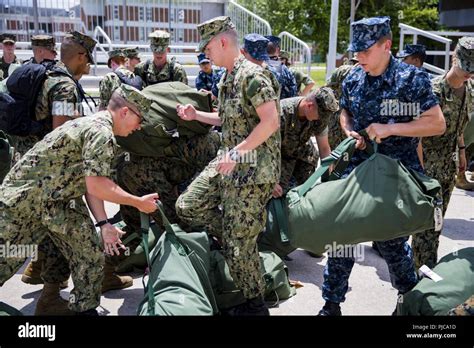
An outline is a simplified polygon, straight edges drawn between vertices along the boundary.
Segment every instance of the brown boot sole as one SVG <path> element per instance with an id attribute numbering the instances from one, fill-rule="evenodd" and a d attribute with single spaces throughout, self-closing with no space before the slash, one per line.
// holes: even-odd
<path id="1" fill-rule="evenodd" d="M 26 276 L 28 275 L 23 274 L 21 278 L 21 281 L 27 284 L 34 285 L 44 284 L 44 282 L 41 278 Z M 60 283 L 60 289 L 64 289 L 68 287 L 68 280 L 65 281 Z"/>
<path id="2" fill-rule="evenodd" d="M 133 285 L 133 281 L 129 281 L 131 282 L 127 282 L 119 286 L 110 286 L 106 288 L 103 287 L 101 291 L 102 291 L 102 294 L 109 291 L 114 290 L 118 290 L 128 288 L 132 286 Z"/>

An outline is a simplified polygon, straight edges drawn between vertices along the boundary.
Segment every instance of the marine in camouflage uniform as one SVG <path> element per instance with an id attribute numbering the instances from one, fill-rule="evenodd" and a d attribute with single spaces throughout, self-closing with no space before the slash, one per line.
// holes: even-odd
<path id="1" fill-rule="evenodd" d="M 99 90 L 100 98 L 99 109 L 103 110 L 107 108 L 108 103 L 114 91 L 122 84 L 122 80 L 120 79 L 119 74 L 130 79 L 134 79 L 136 77 L 134 73 L 128 70 L 125 65 L 121 64 L 112 72 L 105 75 L 99 84 Z M 118 49 L 109 52 L 109 56 L 108 65 L 111 69 L 111 61 L 115 58 L 121 58 L 125 59 L 126 57 L 124 50 Z"/>
<path id="2" fill-rule="evenodd" d="M 342 93 L 342 83 L 349 73 L 350 73 L 354 66 L 355 65 L 343 65 L 339 67 L 334 71 L 326 82 L 326 86 L 332 89 L 338 101 L 341 97 Z M 339 117 L 340 119 L 341 109 L 329 120 L 328 128 L 329 140 L 330 145 L 332 149 L 336 148 L 346 137 L 341 128 Z"/>
<path id="3" fill-rule="evenodd" d="M 11 64 L 22 64 L 22 61 L 15 56 L 13 60 L 9 63 L 6 62 L 3 56 L 0 59 L 0 70 L 2 73 L 2 79 L 6 79 L 9 75 L 8 71 Z M 15 46 L 16 39 L 15 35 L 9 34 L 1 34 L 0 39 L 4 47 L 3 49 L 5 54 L 6 47 L 5 46 L 9 45 L 7 46 L 13 45 L 14 48 Z"/>
<path id="4" fill-rule="evenodd" d="M 23 63 L 23 65 L 32 64 L 36 64 L 41 63 L 45 61 L 52 62 L 56 59 L 57 53 L 55 47 L 55 40 L 53 36 L 47 35 L 34 35 L 31 40 L 31 44 L 33 51 L 34 56 L 29 59 Z"/>
<path id="5" fill-rule="evenodd" d="M 39 93 L 35 109 L 35 118 L 43 124 L 43 131 L 39 134 L 23 136 L 10 135 L 11 143 L 15 150 L 14 157 L 14 162 L 18 161 L 22 156 L 47 134 L 53 130 L 53 119 L 57 116 L 67 116 L 72 117 L 83 116 L 79 108 L 82 100 L 77 83 L 73 77 L 73 73 L 63 62 L 59 61 L 55 66 L 71 76 L 67 76 L 53 71 L 47 72 L 47 77 Z M 22 281 L 29 283 L 36 284 L 43 281 L 47 283 L 65 283 L 70 275 L 68 264 L 66 260 L 61 254 L 57 246 L 54 245 L 51 239 L 47 236 L 39 245 L 40 254 L 37 262 L 30 262 L 23 274 Z M 66 39 L 76 43 L 85 48 L 89 55 L 89 59 L 92 59 L 92 52 L 96 43 L 93 39 L 81 33 L 75 32 L 67 34 Z M 36 279 L 39 274 L 42 280 Z"/>
<path id="6" fill-rule="evenodd" d="M 428 75 L 415 67 L 401 63 L 388 53 L 384 52 L 384 58 L 388 58 L 388 65 L 385 71 L 379 76 L 371 76 L 360 66 L 354 68 L 344 80 L 340 102 L 340 107 L 346 111 L 352 122 L 354 132 L 359 132 L 369 127 L 368 131 L 369 135 L 377 131 L 372 126 L 378 125 L 388 129 L 385 125 L 409 122 L 417 118 L 419 114 L 415 113 L 404 115 L 384 115 L 382 108 L 386 100 L 393 100 L 408 103 L 417 103 L 420 107 L 418 113 L 422 114 L 433 107 L 437 107 L 438 101 L 432 92 Z M 378 247 L 388 266 L 392 285 L 402 294 L 413 288 L 418 280 L 414 265 L 411 248 L 407 242 L 408 238 L 404 237 L 390 240 L 377 242 Z M 341 315 L 339 303 L 344 302 L 348 286 L 348 280 L 355 261 L 354 257 L 334 257 L 330 256 L 324 270 L 324 280 L 322 288 L 322 294 L 326 303 L 319 315 Z M 380 40 L 390 34 L 390 17 L 385 17 L 366 18 L 353 23 L 353 39 L 349 47 L 349 51 L 360 52 L 365 51 Z M 379 152 L 400 161 L 407 167 L 419 172 L 423 171 L 417 155 L 418 138 L 393 135 L 383 139 L 378 148 Z M 356 151 L 343 175 L 346 176 L 358 165 L 369 157 L 364 151 Z M 438 121 L 440 116 L 439 107 L 436 116 Z"/>
<path id="7" fill-rule="evenodd" d="M 71 269 L 74 284 L 68 307 L 75 312 L 84 312 L 95 308 L 99 305 L 104 264 L 104 257 L 100 240 L 82 197 L 86 192 L 85 177 L 110 177 L 111 171 L 110 164 L 114 155 L 116 143 L 113 131 L 113 115 L 108 111 L 103 111 L 90 118 L 81 118 L 66 123 L 48 134 L 20 159 L 10 171 L 0 189 L 0 210 L 2 217 L 0 221 L 0 241 L 2 245 L 35 245 L 41 243 L 44 238 L 49 237 L 65 256 Z M 18 258 L 1 256 L 0 261 L 0 284 L 3 285 L 21 266 L 27 257 L 24 255 Z M 141 110 L 146 111 L 145 97 L 141 97 L 128 101 Z"/>
<path id="8" fill-rule="evenodd" d="M 144 83 L 144 87 L 162 82 L 179 81 L 188 85 L 188 81 L 186 73 L 184 69 L 180 64 L 176 62 L 175 57 L 170 59 L 166 56 L 169 52 L 170 34 L 164 31 L 158 30 L 149 35 L 150 42 L 150 47 L 154 54 L 154 60 L 149 60 L 139 63 L 135 68 L 135 75 L 140 76 Z M 159 68 L 155 64 L 156 56 L 160 57 L 160 59 L 163 59 L 163 54 L 166 60 L 163 66 Z"/>
<path id="9" fill-rule="evenodd" d="M 454 73 L 455 69 L 463 70 L 463 74 L 474 73 L 474 39 L 465 37 L 460 39 L 456 51 L 456 65 L 452 67 L 450 72 L 432 80 L 433 90 L 439 99 L 446 122 L 446 131 L 443 135 L 422 139 L 424 166 L 427 175 L 438 180 L 442 187 L 443 209 L 443 216 L 445 215 L 454 187 L 457 170 L 458 146 L 471 116 L 474 112 L 474 87 L 472 81 L 467 79 L 461 88 L 456 90 L 450 86 L 447 76 Z M 412 244 L 416 267 L 418 268 L 425 264 L 430 268 L 436 265 L 438 257 L 437 253 L 441 231 L 430 230 L 425 232 L 416 234 L 412 237 Z"/>
<path id="10" fill-rule="evenodd" d="M 223 253 L 237 287 L 241 289 L 247 301 L 243 307 L 246 314 L 269 315 L 263 300 L 264 283 L 260 270 L 260 261 L 256 243 L 257 237 L 264 227 L 266 216 L 265 208 L 271 196 L 272 190 L 280 176 L 280 134 L 277 130 L 248 154 L 254 154 L 253 162 L 250 158 L 245 158 L 235 147 L 245 141 L 261 121 L 255 109 L 264 104 L 274 102 L 279 113 L 278 90 L 278 82 L 271 79 L 272 74 L 241 56 L 233 56 L 238 49 L 236 42 L 231 46 L 223 48 L 222 56 L 209 56 L 220 65 L 228 67 L 233 64 L 233 68 L 227 71 L 220 84 L 219 93 L 218 114 L 222 124 L 222 151 L 191 184 L 179 198 L 176 205 L 178 215 L 192 226 L 205 228 L 208 233 L 219 236 L 223 245 Z M 215 45 L 214 36 L 227 31 L 236 38 L 235 27 L 228 17 L 217 17 L 197 26 L 201 36 L 199 50 L 203 51 L 207 45 Z M 217 164 L 224 165 L 228 160 L 237 163 L 229 175 L 221 175 L 217 170 Z"/>
<path id="11" fill-rule="evenodd" d="M 338 111 L 339 105 L 331 89 L 327 88 L 322 88 L 307 97 L 297 97 L 285 99 L 280 102 L 281 110 L 281 153 L 282 161 L 280 185 L 285 193 L 291 188 L 290 182 L 292 177 L 294 177 L 296 186 L 304 183 L 316 168 L 319 156 L 310 138 L 313 136 L 320 137 L 327 137 L 327 126 L 330 118 L 334 117 L 334 113 Z M 318 120 L 308 120 L 306 115 L 300 115 L 299 109 L 301 102 L 306 103 L 316 103 L 318 112 Z"/>

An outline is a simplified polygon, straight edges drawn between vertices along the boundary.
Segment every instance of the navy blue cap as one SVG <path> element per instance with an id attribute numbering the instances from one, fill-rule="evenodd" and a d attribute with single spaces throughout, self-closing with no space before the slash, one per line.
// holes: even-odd
<path id="1" fill-rule="evenodd" d="M 268 53 L 267 52 L 267 48 L 269 40 L 260 34 L 253 33 L 245 36 L 244 39 L 244 49 L 255 59 L 259 61 L 265 61 L 269 59 Z"/>
<path id="2" fill-rule="evenodd" d="M 426 56 L 426 48 L 424 45 L 418 44 L 406 44 L 404 50 L 400 51 L 396 56 L 398 58 L 404 58 L 414 54 L 420 54 L 424 56 Z"/>
<path id="3" fill-rule="evenodd" d="M 207 58 L 206 57 L 205 53 L 200 53 L 198 56 L 198 60 L 199 64 L 208 63 L 210 63 L 210 60 Z"/>
<path id="4" fill-rule="evenodd" d="M 348 47 L 348 51 L 357 52 L 363 51 L 369 48 L 377 42 L 381 38 L 385 36 L 391 32 L 390 25 L 390 17 L 386 16 L 382 17 L 378 17 L 364 18 L 356 22 L 352 23 L 353 35 L 352 41 Z"/>
<path id="5" fill-rule="evenodd" d="M 281 40 L 282 39 L 277 36 L 269 35 L 264 37 L 266 38 L 275 45 L 279 47 L 280 47 Z"/>

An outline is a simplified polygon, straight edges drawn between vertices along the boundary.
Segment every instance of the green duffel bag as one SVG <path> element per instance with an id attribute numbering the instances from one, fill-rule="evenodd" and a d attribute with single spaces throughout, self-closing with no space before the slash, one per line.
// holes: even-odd
<path id="1" fill-rule="evenodd" d="M 258 237 L 258 251 L 269 251 L 273 252 L 282 258 L 294 251 L 296 249 L 291 243 L 287 234 L 288 228 L 288 220 L 285 214 L 285 202 L 284 198 L 275 198 L 270 200 L 267 206 L 267 219 L 265 229 Z"/>
<path id="2" fill-rule="evenodd" d="M 260 251 L 261 269 L 265 283 L 265 300 L 272 303 L 271 306 L 276 306 L 281 300 L 285 300 L 295 295 L 296 291 L 294 287 L 290 285 L 288 275 L 288 269 L 279 256 L 272 252 Z M 211 281 L 218 308 L 222 310 L 228 309 L 244 303 L 245 299 L 241 291 L 235 285 L 224 257 L 219 251 L 213 250 L 211 253 Z"/>
<path id="3" fill-rule="evenodd" d="M 463 133 L 465 146 L 468 147 L 472 144 L 474 143 L 474 114 L 471 119 L 468 123 Z"/>
<path id="4" fill-rule="evenodd" d="M 0 302 L 0 316 L 22 316 L 24 315 L 20 311 L 13 307 L 3 302 Z"/>
<path id="5" fill-rule="evenodd" d="M 347 137 L 327 158 L 323 159 L 321 165 L 305 183 L 287 192 L 283 216 L 288 218 L 287 224 L 279 222 L 280 226 L 288 226 L 285 234 L 293 247 L 300 248 L 319 254 L 329 250 L 334 242 L 340 245 L 347 245 L 370 241 L 382 241 L 410 235 L 435 227 L 435 210 L 438 223 L 442 220 L 441 213 L 441 202 L 438 195 L 441 186 L 436 180 L 406 168 L 401 162 L 377 152 L 377 144 L 368 144 L 367 150 L 372 156 L 356 167 L 345 179 L 338 179 L 346 168 L 355 149 L 355 139 Z M 335 169 L 329 174 L 331 164 L 336 164 Z"/>
<path id="6" fill-rule="evenodd" d="M 184 232 L 176 225 L 171 225 L 164 213 L 161 203 L 157 203 L 165 226 L 165 230 L 150 255 L 147 243 L 143 243 L 144 250 L 148 261 L 148 282 L 145 287 L 145 296 L 139 306 L 138 315 L 212 315 L 218 313 L 209 276 L 210 266 L 209 238 L 205 232 L 198 232 L 188 233 Z M 143 240 L 147 241 L 149 228 L 149 219 L 147 215 L 141 214 Z"/>
<path id="7" fill-rule="evenodd" d="M 131 272 L 135 268 L 142 270 L 147 266 L 147 261 L 144 249 L 143 248 L 143 243 L 141 243 L 133 250 L 129 250 L 125 253 L 126 257 L 116 266 L 115 270 L 119 273 Z M 162 233 L 158 226 L 154 223 L 150 223 L 150 228 L 148 232 L 148 248 L 149 250 L 153 249 Z M 127 226 L 122 219 L 120 212 L 118 212 L 110 221 L 113 225 L 122 230 Z M 123 244 L 128 247 L 131 242 L 136 239 L 140 239 L 143 241 L 140 234 L 134 231 L 133 233 L 127 234 L 123 240 Z"/>
<path id="8" fill-rule="evenodd" d="M 140 130 L 135 131 L 126 137 L 116 137 L 118 144 L 127 151 L 140 156 L 159 157 L 170 155 L 165 148 L 172 144 L 173 139 L 182 138 L 190 138 L 198 134 L 207 134 L 212 126 L 196 121 L 183 121 L 177 114 L 176 108 L 177 104 L 190 104 L 201 111 L 212 112 L 212 105 L 210 95 L 206 93 L 198 91 L 180 82 L 166 82 L 149 86 L 143 89 L 141 92 L 153 101 L 149 111 L 145 116 Z"/>
<path id="9" fill-rule="evenodd" d="M 9 140 L 7 136 L 4 132 L 0 130 L 0 185 L 4 178 L 8 173 L 11 167 L 13 158 L 13 147 L 10 146 Z"/>
<path id="10" fill-rule="evenodd" d="M 397 315 L 404 315 L 441 316 L 448 315 L 449 310 L 461 304 L 474 294 L 474 247 L 469 247 L 444 256 L 432 270 L 443 279 L 437 282 L 425 277 L 410 291 L 403 295 L 397 307 Z"/>

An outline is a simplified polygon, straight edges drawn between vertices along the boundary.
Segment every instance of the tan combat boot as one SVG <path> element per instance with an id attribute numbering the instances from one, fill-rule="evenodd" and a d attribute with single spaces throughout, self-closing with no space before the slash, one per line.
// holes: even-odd
<path id="1" fill-rule="evenodd" d="M 474 191 L 474 184 L 473 182 L 469 182 L 466 178 L 465 172 L 464 171 L 458 173 L 456 179 L 456 186 L 457 188 L 469 191 Z M 471 177 L 472 179 L 472 175 L 471 173 Z"/>
<path id="2" fill-rule="evenodd" d="M 38 257 L 36 261 L 30 261 L 25 269 L 21 278 L 21 281 L 27 284 L 35 285 L 44 283 L 42 277 L 41 279 L 42 266 L 45 259 L 45 255 L 42 251 L 38 251 Z M 66 280 L 60 283 L 60 289 L 64 289 L 68 287 L 68 281 Z"/>
<path id="3" fill-rule="evenodd" d="M 106 260 L 104 268 L 104 278 L 102 284 L 102 294 L 110 290 L 115 290 L 127 288 L 133 286 L 133 278 L 129 276 L 120 276 L 115 273 L 115 269 L 114 265 L 110 263 Z"/>
<path id="4" fill-rule="evenodd" d="M 56 315 L 61 316 L 74 315 L 75 313 L 68 308 L 68 301 L 63 299 L 60 295 L 60 290 L 59 283 L 45 283 L 41 294 L 38 300 L 35 311 L 35 316 L 41 316 Z"/>

